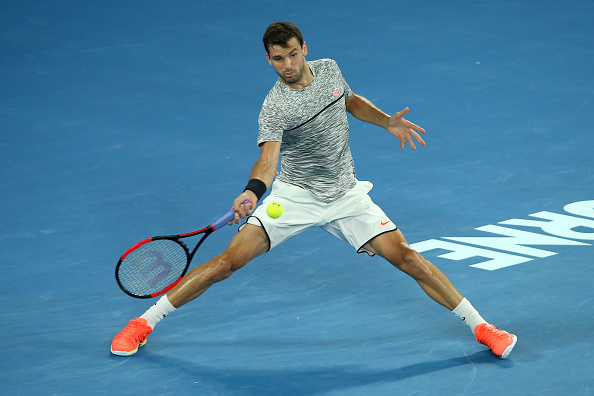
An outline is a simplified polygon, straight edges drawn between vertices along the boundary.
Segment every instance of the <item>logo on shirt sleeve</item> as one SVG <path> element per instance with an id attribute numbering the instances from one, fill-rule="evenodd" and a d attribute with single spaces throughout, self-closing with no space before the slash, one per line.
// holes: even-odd
<path id="1" fill-rule="evenodd" d="M 335 97 L 338 96 L 338 95 L 340 91 L 340 87 L 335 90 L 337 91 L 334 91 L 332 95 Z"/>

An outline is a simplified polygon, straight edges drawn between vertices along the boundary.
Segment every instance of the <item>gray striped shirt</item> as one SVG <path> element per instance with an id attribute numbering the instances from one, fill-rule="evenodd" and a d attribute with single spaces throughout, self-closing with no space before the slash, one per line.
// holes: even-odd
<path id="1" fill-rule="evenodd" d="M 303 188 L 322 201 L 331 202 L 340 198 L 356 184 L 353 160 L 348 142 L 349 132 L 345 100 L 352 94 L 335 61 L 328 59 L 307 62 L 314 76 L 313 83 L 302 89 L 292 89 L 279 79 L 265 99 L 259 117 L 259 128 L 258 145 L 268 141 L 281 142 L 281 170 L 277 177 L 278 180 Z"/>

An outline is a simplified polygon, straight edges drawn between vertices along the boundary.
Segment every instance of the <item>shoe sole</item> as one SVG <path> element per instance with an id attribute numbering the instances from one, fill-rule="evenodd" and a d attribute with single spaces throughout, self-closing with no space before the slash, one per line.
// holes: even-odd
<path id="1" fill-rule="evenodd" d="M 500 357 L 502 359 L 506 359 L 511 352 L 515 346 L 517 341 L 517 338 L 514 334 L 513 336 L 513 340 L 512 344 L 505 349 L 503 353 Z"/>
<path id="2" fill-rule="evenodd" d="M 113 354 L 117 356 L 130 356 L 134 354 L 138 351 L 139 347 L 144 346 L 146 343 L 146 339 L 143 343 L 142 341 L 137 348 L 131 351 L 120 351 L 114 350 L 110 348 L 112 354 Z"/>

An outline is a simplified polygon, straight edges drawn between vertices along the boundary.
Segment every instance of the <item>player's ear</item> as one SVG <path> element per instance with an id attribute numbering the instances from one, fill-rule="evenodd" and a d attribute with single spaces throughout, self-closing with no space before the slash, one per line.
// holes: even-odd
<path id="1" fill-rule="evenodd" d="M 268 52 L 266 52 L 266 57 L 270 65 L 272 65 L 272 62 Z"/>
<path id="2" fill-rule="evenodd" d="M 305 41 L 304 40 L 302 48 L 303 56 L 307 56 L 307 46 Z"/>

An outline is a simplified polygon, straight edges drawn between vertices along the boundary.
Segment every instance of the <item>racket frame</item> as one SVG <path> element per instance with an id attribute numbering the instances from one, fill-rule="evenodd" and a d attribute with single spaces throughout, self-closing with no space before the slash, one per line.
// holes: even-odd
<path id="1" fill-rule="evenodd" d="M 135 244 L 131 247 L 122 255 L 117 264 L 115 270 L 115 275 L 117 283 L 121 290 L 130 296 L 136 298 L 143 299 L 156 297 L 165 294 L 178 284 L 186 273 L 193 258 L 198 249 L 209 235 L 234 219 L 235 215 L 235 211 L 231 210 L 208 226 L 199 230 L 183 234 L 163 236 L 157 236 L 145 239 Z M 161 290 L 150 294 L 142 295 L 129 290 L 124 286 L 120 279 L 119 272 L 121 266 L 126 257 L 131 253 L 143 245 L 158 240 L 170 240 L 180 245 L 186 253 L 186 264 L 182 272 L 176 280 Z M 191 237 L 200 234 L 204 234 L 190 253 L 186 244 L 180 239 Z M 247 200 L 243 204 L 250 204 Z"/>

